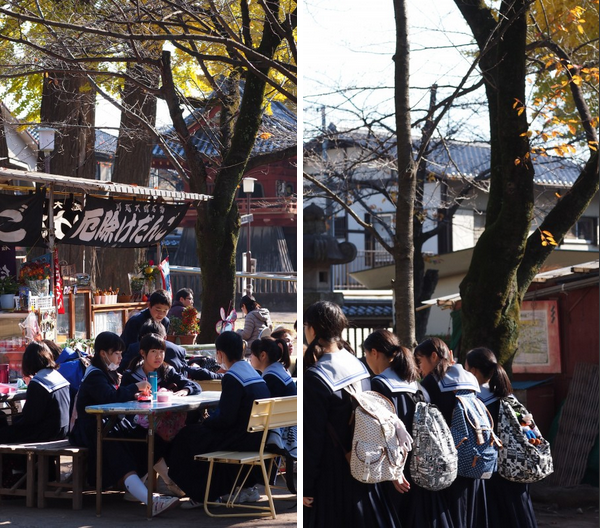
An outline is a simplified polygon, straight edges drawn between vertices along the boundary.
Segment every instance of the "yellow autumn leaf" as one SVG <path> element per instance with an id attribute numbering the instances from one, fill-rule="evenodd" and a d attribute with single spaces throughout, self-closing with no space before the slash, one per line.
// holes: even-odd
<path id="1" fill-rule="evenodd" d="M 557 192 L 555 192 L 555 196 L 560 199 L 561 197 L 561 195 Z"/>
<path id="2" fill-rule="evenodd" d="M 568 126 L 569 130 L 571 133 L 571 134 L 575 135 L 577 131 L 575 127 L 573 125 L 569 124 Z"/>
<path id="3" fill-rule="evenodd" d="M 524 107 L 522 107 L 518 109 L 517 115 L 520 116 L 524 111 Z"/>
<path id="4" fill-rule="evenodd" d="M 542 240 L 541 244 L 543 245 L 541 246 L 546 246 L 549 244 L 544 240 Z"/>
<path id="5" fill-rule="evenodd" d="M 518 158 L 517 157 L 514 161 L 514 165 L 516 166 L 520 164 L 521 162 L 522 161 Z"/>
<path id="6" fill-rule="evenodd" d="M 582 82 L 582 80 L 580 76 L 578 75 L 573 75 L 571 80 L 575 85 L 580 86 Z"/>
<path id="7" fill-rule="evenodd" d="M 577 29 L 581 35 L 582 34 L 584 33 L 584 30 L 582 26 L 581 25 L 577 25 Z"/>

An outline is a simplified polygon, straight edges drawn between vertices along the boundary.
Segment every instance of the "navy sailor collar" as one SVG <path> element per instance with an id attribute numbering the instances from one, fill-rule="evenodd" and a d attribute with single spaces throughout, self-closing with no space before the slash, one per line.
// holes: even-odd
<path id="1" fill-rule="evenodd" d="M 479 384 L 474 375 L 464 369 L 461 364 L 456 363 L 450 366 L 443 377 L 438 383 L 441 392 L 448 392 L 460 390 L 469 390 L 478 393 L 480 392 Z"/>
<path id="2" fill-rule="evenodd" d="M 54 392 L 57 390 L 70 385 L 68 381 L 55 369 L 46 368 L 38 371 L 30 381 L 37 383 L 50 393 Z"/>
<path id="3" fill-rule="evenodd" d="M 288 371 L 284 368 L 283 364 L 279 362 L 276 362 L 269 365 L 263 372 L 263 378 L 268 374 L 279 378 L 286 386 L 294 382 L 291 376 Z"/>
<path id="4" fill-rule="evenodd" d="M 245 387 L 254 383 L 265 382 L 254 368 L 245 360 L 236 361 L 226 372 L 224 376 L 231 375 L 237 379 L 241 385 Z"/>
<path id="5" fill-rule="evenodd" d="M 487 406 L 492 403 L 501 399 L 497 396 L 490 390 L 489 383 L 486 383 L 480 386 L 480 391 L 477 397 Z"/>
<path id="6" fill-rule="evenodd" d="M 325 353 L 316 363 L 308 369 L 317 375 L 334 391 L 340 390 L 356 382 L 369 378 L 369 373 L 365 365 L 347 350 L 340 350 L 333 353 Z"/>
<path id="7" fill-rule="evenodd" d="M 414 394 L 420 389 L 416 382 L 408 382 L 400 378 L 398 374 L 390 367 L 389 367 L 374 378 L 380 381 L 385 385 L 393 392 L 404 392 Z"/>

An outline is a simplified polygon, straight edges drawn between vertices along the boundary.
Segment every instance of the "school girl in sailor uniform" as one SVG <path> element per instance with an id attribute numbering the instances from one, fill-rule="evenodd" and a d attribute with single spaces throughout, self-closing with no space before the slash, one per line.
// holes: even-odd
<path id="1" fill-rule="evenodd" d="M 503 528 L 509 526 L 513 528 L 537 528 L 537 523 L 529 491 L 529 484 L 508 481 L 495 472 L 486 483 L 486 493 L 488 513 L 488 523 L 490 528 Z M 497 430 L 500 403 L 500 399 L 512 394 L 512 387 L 507 374 L 501 365 L 497 363 L 496 357 L 492 351 L 486 348 L 481 347 L 469 351 L 466 357 L 465 368 L 475 376 L 480 384 L 480 391 L 477 395 L 487 407 L 494 421 L 495 429 Z"/>
<path id="2" fill-rule="evenodd" d="M 454 364 L 452 356 L 446 344 L 440 338 L 432 338 L 424 341 L 416 347 L 414 353 L 417 364 L 423 377 L 421 384 L 426 400 L 437 405 L 449 426 L 452 420 L 452 415 L 456 402 L 456 392 L 465 391 L 479 392 L 479 385 L 476 378 L 459 364 Z M 454 528 L 487 528 L 487 512 L 484 480 L 457 476 L 456 480 L 447 488 L 438 492 L 443 495 L 448 509 L 448 513 Z"/>
<path id="3" fill-rule="evenodd" d="M 102 332 L 96 336 L 94 346 L 94 355 L 85 373 L 76 398 L 74 413 L 77 417 L 69 436 L 70 444 L 87 447 L 90 451 L 90 460 L 95 460 L 97 450 L 96 417 L 84 411 L 87 406 L 131 401 L 135 399 L 136 393 L 150 389 L 150 385 L 146 380 L 126 386 L 120 386 L 120 376 L 117 372 L 126 343 L 116 334 L 111 332 Z M 129 441 L 112 441 L 103 446 L 104 454 L 102 458 L 102 484 L 105 489 L 114 486 L 122 481 L 126 489 L 140 502 L 145 503 L 147 499 L 147 488 L 140 478 L 147 473 L 147 446 Z M 108 433 L 109 438 L 145 439 L 148 431 L 135 425 L 125 417 L 120 417 Z M 153 516 L 161 513 L 178 502 L 176 497 L 164 497 L 154 496 L 153 501 Z M 88 464 L 88 483 L 94 486 L 96 475 L 96 464 Z M 155 461 L 158 461 L 157 454 L 155 450 Z"/>
<path id="4" fill-rule="evenodd" d="M 407 430 L 411 433 L 416 402 L 425 400 L 418 384 L 418 372 L 412 351 L 400 346 L 399 339 L 389 330 L 376 330 L 365 339 L 363 347 L 368 367 L 376 374 L 371 381 L 371 388 L 388 398 L 395 406 L 398 416 L 403 422 Z M 410 475 L 410 454 L 403 471 L 411 487 L 408 492 L 400 494 L 391 483 L 386 484 L 386 490 L 395 507 L 403 527 L 451 528 L 452 524 L 444 496 L 439 493 L 427 490 L 414 484 Z"/>
<path id="5" fill-rule="evenodd" d="M 193 460 L 196 454 L 218 450 L 258 450 L 261 439 L 261 433 L 247 433 L 247 425 L 254 400 L 271 397 L 268 388 L 264 380 L 250 364 L 243 360 L 243 342 L 240 335 L 231 331 L 225 331 L 216 338 L 216 359 L 226 371 L 222 379 L 222 390 L 218 408 L 200 424 L 192 424 L 183 428 L 172 441 L 167 459 L 170 477 L 192 500 L 187 508 L 201 506 L 205 493 L 209 464 Z M 210 500 L 214 500 L 229 491 L 232 483 L 231 474 L 226 468 L 219 467 L 214 471 Z"/>
<path id="6" fill-rule="evenodd" d="M 197 394 L 201 392 L 200 386 L 192 381 L 184 377 L 165 361 L 166 342 L 160 335 L 154 334 L 147 334 L 141 338 L 140 344 L 139 355 L 125 372 L 122 379 L 121 384 L 125 386 L 141 381 L 146 380 L 149 372 L 155 370 L 157 373 L 157 387 L 171 390 L 181 396 Z"/>
<path id="7" fill-rule="evenodd" d="M 23 354 L 22 365 L 23 375 L 27 377 L 33 376 L 28 384 L 26 401 L 21 414 L 14 419 L 12 425 L 8 425 L 5 413 L 0 413 L 0 443 L 23 443 L 48 441 L 64 439 L 68 433 L 70 396 L 69 383 L 58 371 L 51 352 L 44 343 L 31 342 L 26 348 Z"/>
<path id="8" fill-rule="evenodd" d="M 352 387 L 360 390 L 370 389 L 369 374 L 364 364 L 349 351 L 340 336 L 348 323 L 340 307 L 333 303 L 324 301 L 311 305 L 304 314 L 305 336 L 309 344 L 304 357 L 305 372 L 304 377 L 304 481 L 303 498 L 305 527 L 328 528 L 340 527 L 371 528 L 399 527 L 400 523 L 394 508 L 381 485 L 362 483 L 352 477 L 345 453 L 351 449 L 352 430 L 349 422 L 353 407 L 351 396 L 345 389 Z"/>
<path id="9" fill-rule="evenodd" d="M 287 343 L 282 339 L 275 339 L 269 337 L 256 340 L 252 343 L 251 350 L 250 362 L 256 370 L 262 372 L 262 375 L 268 387 L 272 397 L 276 397 L 293 396 L 297 394 L 295 383 L 288 370 L 291 364 Z"/>

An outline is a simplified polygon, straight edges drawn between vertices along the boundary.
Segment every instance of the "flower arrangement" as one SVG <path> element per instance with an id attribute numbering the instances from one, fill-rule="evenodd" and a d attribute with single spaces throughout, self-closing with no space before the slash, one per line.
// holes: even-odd
<path id="1" fill-rule="evenodd" d="M 194 335 L 199 333 L 198 312 L 194 306 L 187 306 L 182 313 L 182 318 L 174 317 L 170 318 L 169 332 L 174 335 Z"/>
<path id="2" fill-rule="evenodd" d="M 143 278 L 147 281 L 154 281 L 160 274 L 158 267 L 154 265 L 154 261 L 152 259 L 147 261 L 142 261 L 139 266 L 139 272 Z"/>
<path id="3" fill-rule="evenodd" d="M 19 274 L 19 282 L 23 284 L 27 284 L 27 281 L 49 279 L 51 274 L 51 269 L 49 264 L 45 262 L 41 262 L 28 262 L 22 265 Z"/>

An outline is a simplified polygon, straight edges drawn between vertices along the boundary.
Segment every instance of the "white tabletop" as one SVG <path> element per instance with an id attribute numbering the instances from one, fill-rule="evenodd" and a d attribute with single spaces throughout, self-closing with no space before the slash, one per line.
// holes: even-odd
<path id="1" fill-rule="evenodd" d="M 92 414 L 156 414 L 172 410 L 179 411 L 184 411 L 193 410 L 205 406 L 217 404 L 220 400 L 221 392 L 217 391 L 207 391 L 196 395 L 180 396 L 173 396 L 170 402 L 160 402 L 156 401 L 146 402 L 141 402 L 135 401 L 111 403 L 91 406 L 86 406 L 86 412 Z"/>

